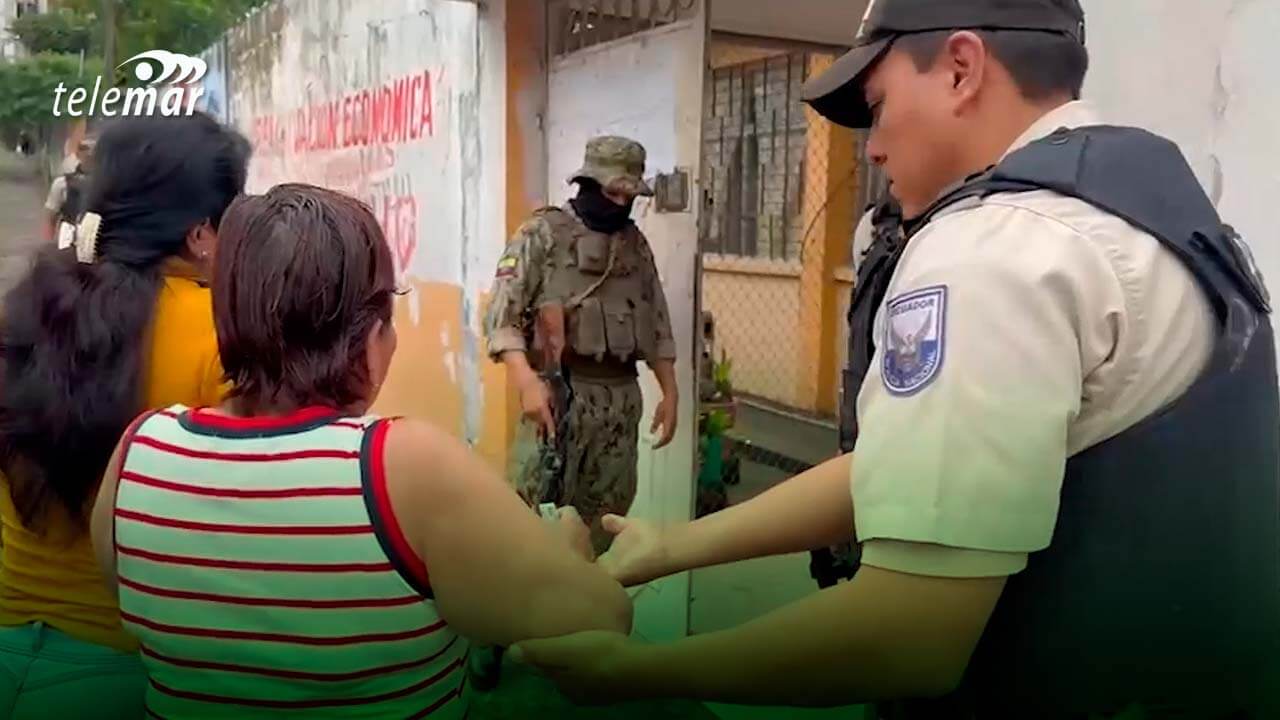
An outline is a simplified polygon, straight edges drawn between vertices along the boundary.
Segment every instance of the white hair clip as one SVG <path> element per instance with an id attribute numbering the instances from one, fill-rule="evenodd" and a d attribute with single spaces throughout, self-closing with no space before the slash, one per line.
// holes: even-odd
<path id="1" fill-rule="evenodd" d="M 76 227 L 74 244 L 77 260 L 82 263 L 93 263 L 96 257 L 97 241 L 102 219 L 99 214 L 92 212 L 86 212 Z"/>

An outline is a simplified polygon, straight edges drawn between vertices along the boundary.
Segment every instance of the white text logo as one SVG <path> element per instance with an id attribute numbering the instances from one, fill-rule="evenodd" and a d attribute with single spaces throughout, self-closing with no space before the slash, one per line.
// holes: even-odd
<path id="1" fill-rule="evenodd" d="M 138 54 L 120 64 L 117 69 L 133 64 L 133 75 L 146 86 L 123 89 L 111 86 L 103 93 L 101 77 L 96 80 L 91 95 L 85 87 L 69 91 L 63 82 L 55 88 L 53 111 L 55 117 L 69 116 L 76 117 L 101 115 L 106 117 L 125 116 L 151 116 L 158 110 L 164 116 L 192 115 L 204 90 L 200 83 L 208 71 L 206 62 L 199 58 L 157 50 L 152 50 Z"/>

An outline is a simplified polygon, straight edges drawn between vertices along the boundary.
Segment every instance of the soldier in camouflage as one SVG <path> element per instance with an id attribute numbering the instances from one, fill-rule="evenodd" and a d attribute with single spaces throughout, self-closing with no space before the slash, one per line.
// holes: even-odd
<path id="1" fill-rule="evenodd" d="M 637 362 L 644 361 L 653 369 L 663 393 L 649 431 L 660 433 L 655 448 L 669 444 L 676 429 L 678 398 L 674 367 L 676 349 L 664 293 L 648 241 L 629 217 L 635 198 L 654 194 L 643 178 L 647 153 L 639 143 L 622 137 L 600 137 L 588 141 L 584 166 L 567 180 L 578 185 L 578 194 L 563 207 L 541 208 L 519 228 L 498 265 L 486 326 L 489 357 L 506 365 L 509 383 L 519 390 L 525 420 L 515 455 L 514 483 L 519 494 L 531 506 L 549 502 L 574 507 L 589 526 L 597 555 L 607 550 L 613 538 L 600 522 L 606 514 L 626 515 L 637 492 L 637 450 L 643 403 L 637 377 Z M 494 686 L 500 665 L 498 653 L 481 648 L 473 652 L 472 683 L 479 690 Z M 544 442 L 560 439 L 563 467 L 558 487 L 549 489 L 534 434 Z M 571 400 L 564 416 L 554 417 L 548 373 L 562 368 L 569 384 Z"/>

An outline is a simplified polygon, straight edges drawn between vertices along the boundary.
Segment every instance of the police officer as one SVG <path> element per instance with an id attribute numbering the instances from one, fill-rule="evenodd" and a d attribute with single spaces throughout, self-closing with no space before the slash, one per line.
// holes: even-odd
<path id="1" fill-rule="evenodd" d="M 47 214 L 46 225 L 46 237 L 51 240 L 56 239 L 59 247 L 69 247 L 75 227 L 83 214 L 92 163 L 95 140 L 87 137 L 78 144 L 73 169 L 53 179 L 45 204 Z"/>
<path id="2" fill-rule="evenodd" d="M 1079 97 L 1087 65 L 1083 13 L 1076 0 L 878 0 L 872 3 L 850 53 L 805 89 L 810 105 L 837 124 L 869 128 L 868 153 L 886 170 L 907 221 L 905 241 L 880 272 L 887 280 L 870 319 L 854 329 L 875 352 L 859 385 L 855 450 L 724 513 L 663 530 L 629 519 L 604 562 L 629 584 L 694 567 L 827 545 L 856 536 L 863 544 L 862 566 L 853 579 L 731 631 L 650 647 L 602 632 L 520 644 L 515 651 L 583 700 L 611 700 L 664 695 L 771 704 L 840 704 L 879 700 L 884 718 L 1274 718 L 1280 615 L 1280 401 L 1268 295 L 1244 242 L 1222 222 L 1175 145 L 1139 129 L 1109 126 Z"/>
<path id="3" fill-rule="evenodd" d="M 637 452 L 643 403 L 637 377 L 637 361 L 644 361 L 653 369 L 663 394 L 649 431 L 659 433 L 654 448 L 669 445 L 676 429 L 678 401 L 674 364 L 677 355 L 665 296 L 648 241 L 630 217 L 635 198 L 654 194 L 643 178 L 647 154 L 640 144 L 627 138 L 607 136 L 588 141 L 584 165 L 568 179 L 579 187 L 577 195 L 561 208 L 542 208 L 521 226 L 499 262 L 487 322 L 489 357 L 505 364 L 510 384 L 519 390 L 524 416 L 546 441 L 554 440 L 564 452 L 559 488 L 548 488 L 541 459 L 531 442 L 523 442 L 515 488 L 530 506 L 548 502 L 574 507 L 591 529 L 594 551 L 603 554 L 614 537 L 601 524 L 605 514 L 626 515 L 637 493 Z M 549 388 L 542 373 L 558 366 L 568 378 L 570 400 L 564 417 L 554 417 Z M 471 668 L 478 687 L 489 685 L 498 667 L 494 658 L 482 650 Z M 542 322 L 548 313 L 558 317 L 551 323 Z"/>

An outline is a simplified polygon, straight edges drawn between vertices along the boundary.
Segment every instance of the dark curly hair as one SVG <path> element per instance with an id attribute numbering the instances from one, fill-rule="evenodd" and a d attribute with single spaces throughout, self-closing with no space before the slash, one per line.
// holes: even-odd
<path id="1" fill-rule="evenodd" d="M 87 526 L 88 509 L 117 441 L 142 408 L 142 374 L 150 345 L 145 340 L 159 290 L 163 262 L 183 251 L 190 230 L 208 221 L 216 229 L 232 200 L 243 192 L 251 146 L 243 136 L 200 113 L 194 116 L 129 118 L 116 121 L 100 133 L 85 209 L 102 216 L 95 263 L 78 263 L 73 251 L 50 248 L 38 252 L 28 273 L 5 297 L 0 319 L 0 468 L 8 482 L 10 495 L 25 526 L 40 532 L 53 509 L 61 507 L 79 530 Z"/>

